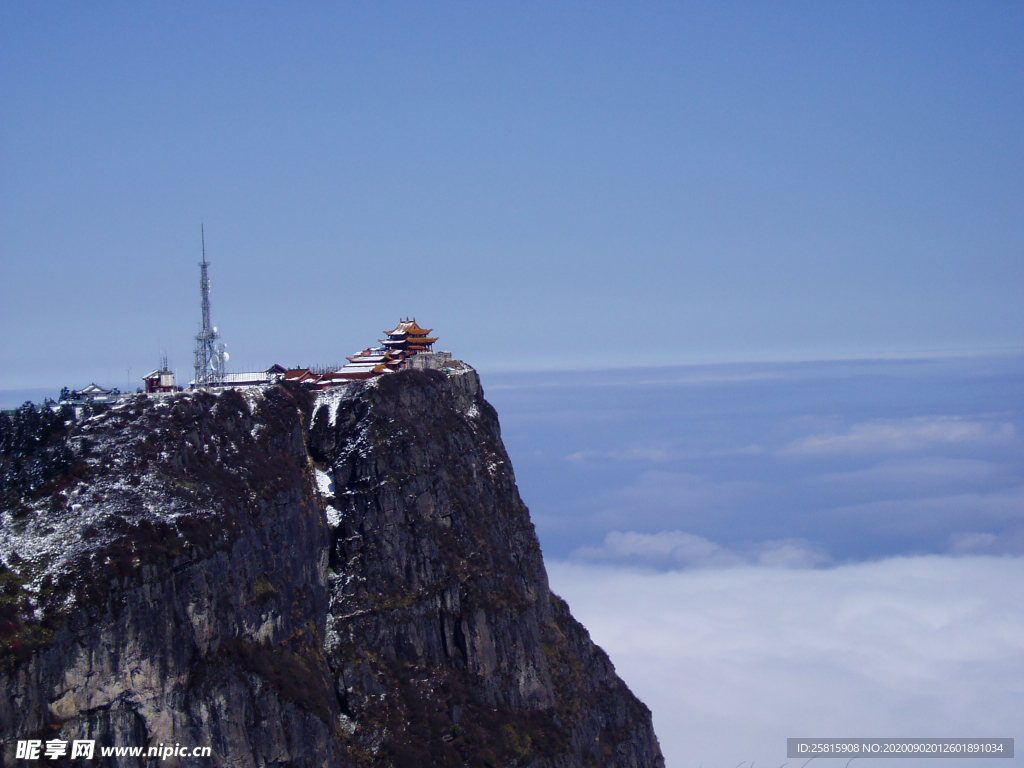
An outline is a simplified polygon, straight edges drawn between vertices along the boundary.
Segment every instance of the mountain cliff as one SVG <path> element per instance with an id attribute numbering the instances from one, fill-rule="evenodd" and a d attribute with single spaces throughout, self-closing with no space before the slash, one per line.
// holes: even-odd
<path id="1" fill-rule="evenodd" d="M 17 739 L 95 739 L 98 746 L 209 745 L 213 757 L 171 757 L 160 764 L 246 766 L 611 766 L 635 768 L 664 765 L 647 709 L 617 677 L 609 660 L 550 590 L 533 526 L 519 496 L 493 408 L 484 400 L 475 371 L 457 363 L 445 371 L 407 371 L 317 394 L 289 387 L 133 399 L 57 435 L 70 453 L 69 468 L 36 492 L 4 503 L 0 543 L 0 639 L 6 651 L 0 664 L 0 734 L 3 765 L 14 765 Z M 94 762 L 138 766 L 158 763 L 157 757 L 99 757 Z"/>

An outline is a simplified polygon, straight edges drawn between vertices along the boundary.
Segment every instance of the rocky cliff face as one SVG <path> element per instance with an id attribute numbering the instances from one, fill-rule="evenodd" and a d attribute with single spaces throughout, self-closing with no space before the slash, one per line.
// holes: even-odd
<path id="1" fill-rule="evenodd" d="M 4 510 L 0 538 L 0 639 L 6 649 L 0 668 L 0 734 L 3 765 L 14 765 L 16 739 L 93 739 L 105 746 L 209 745 L 213 758 L 170 758 L 161 764 L 253 766 L 662 766 L 648 709 L 632 695 L 560 599 L 551 594 L 529 514 L 519 498 L 494 411 L 483 398 L 475 371 L 457 367 L 446 371 L 409 371 L 315 395 L 296 389 L 186 394 L 158 401 L 140 397 L 76 427 L 68 439 L 77 460 L 69 473 L 50 483 L 43 493 Z M 156 764 L 156 758 L 107 758 L 110 765 Z"/>

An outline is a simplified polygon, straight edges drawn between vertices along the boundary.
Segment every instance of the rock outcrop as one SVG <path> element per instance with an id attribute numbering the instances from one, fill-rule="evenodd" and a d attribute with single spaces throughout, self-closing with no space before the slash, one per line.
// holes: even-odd
<path id="1" fill-rule="evenodd" d="M 5 508 L 0 529 L 0 640 L 6 650 L 0 666 L 0 734 L 3 765 L 14 765 L 16 739 L 96 739 L 96 764 L 238 766 L 611 766 L 635 768 L 664 765 L 647 708 L 633 696 L 560 599 L 550 593 L 539 547 L 500 438 L 497 416 L 483 397 L 475 371 L 456 365 L 443 371 L 407 371 L 316 395 L 297 388 L 183 394 L 158 400 L 141 396 L 73 427 L 67 439 L 76 463 L 38 495 Z M 99 746 L 161 746 L 210 746 L 211 757 L 99 757 Z"/>

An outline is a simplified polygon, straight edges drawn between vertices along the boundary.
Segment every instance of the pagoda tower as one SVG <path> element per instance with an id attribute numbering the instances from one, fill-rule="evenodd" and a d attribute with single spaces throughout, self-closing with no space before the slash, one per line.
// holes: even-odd
<path id="1" fill-rule="evenodd" d="M 415 319 L 406 318 L 405 320 L 400 320 L 397 326 L 392 330 L 384 332 L 388 338 L 379 340 L 381 344 L 389 350 L 395 352 L 405 352 L 409 356 L 422 352 L 428 352 L 432 350 L 432 345 L 439 339 L 429 335 L 433 329 L 420 328 Z"/>

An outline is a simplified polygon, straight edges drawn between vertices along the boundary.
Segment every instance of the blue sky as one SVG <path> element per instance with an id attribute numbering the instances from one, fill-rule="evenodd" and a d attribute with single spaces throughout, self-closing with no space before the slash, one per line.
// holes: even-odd
<path id="1" fill-rule="evenodd" d="M 480 370 L 546 554 L 552 581 L 650 706 L 671 767 L 784 763 L 785 736 L 1022 735 L 1024 704 L 1024 442 L 1024 5 L 1015 2 L 417 3 L 112 3 L 2 5 L 0 15 L 0 406 L 92 382 L 133 389 L 165 352 L 186 382 L 199 318 L 200 221 L 205 224 L 214 317 L 237 370 L 341 361 L 408 314 L 437 331 L 441 346 Z"/>
<path id="2" fill-rule="evenodd" d="M 215 320 L 238 368 L 335 361 L 371 342 L 399 316 L 414 315 L 439 331 L 443 345 L 483 370 L 597 367 L 618 365 L 1016 347 L 1024 346 L 1022 185 L 1024 9 L 1017 3 L 488 3 L 430 4 L 6 4 L 0 9 L 1 283 L 0 389 L 124 383 L 153 367 L 165 350 L 180 373 L 189 371 L 198 314 L 199 223 L 205 220 Z"/>

